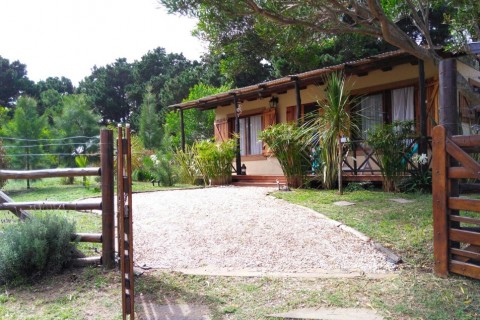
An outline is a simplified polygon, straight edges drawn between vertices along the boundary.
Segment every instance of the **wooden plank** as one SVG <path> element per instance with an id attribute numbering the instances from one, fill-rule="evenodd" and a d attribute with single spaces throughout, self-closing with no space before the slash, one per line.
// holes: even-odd
<path id="1" fill-rule="evenodd" d="M 453 248 L 452 247 L 451 252 L 455 257 L 456 255 L 455 259 L 461 261 L 466 262 L 470 260 L 471 259 L 480 261 L 480 247 L 478 246 L 470 246 L 465 249 L 459 249 Z"/>
<path id="2" fill-rule="evenodd" d="M 102 234 L 98 233 L 74 233 L 76 234 L 72 234 L 71 239 L 73 241 L 83 242 L 98 243 L 102 243 Z"/>
<path id="3" fill-rule="evenodd" d="M 476 147 L 480 146 L 480 135 L 471 135 L 467 136 L 459 135 L 455 135 L 457 136 L 452 136 L 450 139 L 454 142 L 460 147 Z"/>
<path id="4" fill-rule="evenodd" d="M 37 201 L 39 202 L 14 202 L 4 203 L 0 204 L 0 210 L 9 210 L 9 211 L 22 209 L 37 210 L 101 210 L 102 206 L 101 202 L 93 202 L 89 203 L 85 202 L 43 202 Z"/>
<path id="5" fill-rule="evenodd" d="M 448 177 L 452 179 L 469 179 L 471 178 L 480 179 L 480 172 L 473 172 L 470 170 L 464 167 L 450 167 L 448 170 Z"/>
<path id="6" fill-rule="evenodd" d="M 451 215 L 450 218 L 451 221 L 455 221 L 472 224 L 480 225 L 480 219 L 468 217 L 463 216 Z"/>
<path id="7" fill-rule="evenodd" d="M 437 126 L 433 129 L 432 146 L 432 159 L 432 189 L 433 211 L 434 250 L 434 273 L 440 276 L 448 276 L 448 271 L 449 252 L 448 249 L 448 232 L 447 182 L 447 157 L 445 141 L 446 141 L 446 129 L 442 126 Z"/>
<path id="8" fill-rule="evenodd" d="M 472 211 L 476 211 L 476 212 L 480 211 L 480 200 L 463 198 L 453 197 L 449 197 L 448 201 L 448 205 L 450 209 L 457 210 Z"/>
<path id="9" fill-rule="evenodd" d="M 72 260 L 72 263 L 74 267 L 83 267 L 96 265 L 100 265 L 101 263 L 101 257 L 97 256 L 93 257 L 77 258 Z"/>
<path id="10" fill-rule="evenodd" d="M 8 210 L 15 215 L 21 220 L 29 219 L 31 218 L 30 214 L 26 211 L 21 209 L 17 209 L 13 210 Z M 0 204 L 15 202 L 9 196 L 4 193 L 5 192 L 0 191 Z"/>
<path id="11" fill-rule="evenodd" d="M 452 272 L 466 276 L 477 279 L 480 279 L 480 266 L 458 261 L 451 261 L 450 266 L 449 264 L 450 269 Z"/>
<path id="12" fill-rule="evenodd" d="M 102 259 L 103 267 L 107 269 L 113 269 L 115 266 L 115 230 L 114 225 L 115 221 L 114 212 L 114 171 L 113 148 L 113 131 L 103 129 L 100 134 L 101 148 L 100 146 L 101 160 L 101 179 L 102 201 L 102 233 L 103 237 L 102 246 Z"/>
<path id="13" fill-rule="evenodd" d="M 480 193 L 480 183 L 459 183 L 459 190 L 460 194 L 465 194 Z"/>
<path id="14" fill-rule="evenodd" d="M 480 245 L 480 233 L 476 232 L 469 231 L 457 229 L 450 229 L 449 234 L 450 240 L 455 241 L 471 244 L 476 246 Z"/>
<path id="15" fill-rule="evenodd" d="M 100 168 L 96 167 L 92 167 L 90 168 L 61 168 L 53 169 L 31 170 L 26 171 L 6 170 L 0 170 L 0 178 L 7 179 L 38 179 L 43 178 L 64 177 L 87 176 L 100 176 Z"/>
<path id="16" fill-rule="evenodd" d="M 468 170 L 473 174 L 471 175 L 478 175 L 480 172 L 480 164 L 469 155 L 469 154 L 464 151 L 451 140 L 447 138 L 446 143 L 446 149 L 449 154 L 459 162 Z"/>

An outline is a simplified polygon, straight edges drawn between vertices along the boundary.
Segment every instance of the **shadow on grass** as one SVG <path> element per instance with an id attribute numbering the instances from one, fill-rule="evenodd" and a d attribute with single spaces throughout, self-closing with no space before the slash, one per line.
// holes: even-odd
<path id="1" fill-rule="evenodd" d="M 204 286 L 208 286 L 208 278 L 200 277 L 193 278 L 190 276 L 177 273 L 153 272 L 144 274 L 136 279 L 135 287 L 136 289 L 136 312 L 140 319 L 220 319 L 225 314 L 231 312 L 232 306 L 228 306 L 225 301 L 207 293 L 200 293 L 199 287 Z"/>

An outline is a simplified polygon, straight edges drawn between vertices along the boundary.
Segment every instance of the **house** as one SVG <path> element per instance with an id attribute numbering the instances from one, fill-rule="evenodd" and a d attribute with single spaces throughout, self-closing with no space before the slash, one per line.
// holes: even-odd
<path id="1" fill-rule="evenodd" d="M 358 139 L 364 139 L 367 130 L 380 123 L 389 123 L 396 120 L 414 120 L 416 129 L 420 136 L 429 137 L 433 126 L 439 123 L 439 67 L 432 61 L 420 61 L 415 57 L 401 50 L 397 50 L 362 59 L 281 78 L 237 89 L 172 106 L 181 112 L 192 107 L 202 110 L 215 109 L 215 138 L 219 141 L 232 137 L 232 133 L 238 132 L 240 139 L 240 153 L 235 164 L 239 175 L 241 165 L 245 164 L 248 175 L 273 176 L 283 176 L 278 160 L 271 156 L 258 137 L 258 132 L 275 123 L 294 121 L 319 108 L 317 102 L 323 99 L 324 89 L 324 78 L 329 73 L 341 71 L 346 75 L 346 83 L 351 95 L 361 96 L 359 112 L 363 115 L 360 122 L 361 135 Z M 347 180 L 380 180 L 380 175 L 370 150 L 359 143 L 345 159 L 344 174 Z M 479 123 L 480 110 L 476 111 L 468 97 L 469 90 L 457 91 L 462 132 L 469 134 L 473 124 Z M 457 69 L 471 88 L 478 90 L 480 86 L 480 74 L 477 60 L 468 61 L 465 57 L 457 59 Z"/>

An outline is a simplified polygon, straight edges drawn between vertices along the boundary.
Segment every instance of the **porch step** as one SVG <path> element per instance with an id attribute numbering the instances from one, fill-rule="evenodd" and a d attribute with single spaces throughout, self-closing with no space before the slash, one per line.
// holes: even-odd
<path id="1" fill-rule="evenodd" d="M 277 181 L 282 185 L 286 185 L 286 179 L 284 176 L 276 175 L 232 175 L 232 185 L 239 186 L 248 186 L 271 187 L 277 187 Z"/>

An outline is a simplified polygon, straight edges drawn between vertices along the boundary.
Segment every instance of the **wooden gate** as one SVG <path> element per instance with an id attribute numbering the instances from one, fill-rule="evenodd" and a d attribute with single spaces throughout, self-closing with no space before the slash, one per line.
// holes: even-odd
<path id="1" fill-rule="evenodd" d="M 476 181 L 480 178 L 480 164 L 472 157 L 473 153 L 480 154 L 480 135 L 466 136 L 447 136 L 444 126 L 436 126 L 433 130 L 433 163 L 432 167 L 434 247 L 434 272 L 440 276 L 447 276 L 450 272 L 480 279 L 480 198 L 473 196 L 460 196 L 461 190 L 480 190 L 479 184 L 464 184 L 465 179 Z"/>
<path id="2" fill-rule="evenodd" d="M 132 209 L 132 192 L 131 188 L 132 184 L 131 167 L 131 133 L 130 126 L 127 124 L 125 128 L 119 125 L 118 129 L 117 162 L 117 185 L 118 229 L 118 241 L 121 273 L 122 277 L 122 312 L 124 320 L 128 319 L 134 320 L 134 285 L 133 252 L 133 232 Z"/>

